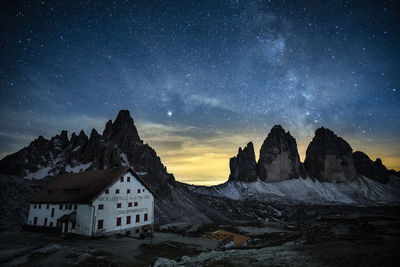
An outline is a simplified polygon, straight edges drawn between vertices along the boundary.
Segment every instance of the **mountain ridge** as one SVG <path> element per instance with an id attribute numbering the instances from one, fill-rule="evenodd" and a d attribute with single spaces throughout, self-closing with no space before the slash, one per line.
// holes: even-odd
<path id="1" fill-rule="evenodd" d="M 0 229 L 14 229 L 26 220 L 20 216 L 27 216 L 27 210 L 30 194 L 44 186 L 57 174 L 107 168 L 128 165 L 135 170 L 157 195 L 155 203 L 156 223 L 163 224 L 176 221 L 186 222 L 190 225 L 237 220 L 266 220 L 290 217 L 295 206 L 305 203 L 323 205 L 393 205 L 399 203 L 400 187 L 397 179 L 398 173 L 385 167 L 380 160 L 373 161 L 361 152 L 353 152 L 354 162 L 361 175 L 355 179 L 340 181 L 325 181 L 319 177 L 309 178 L 304 164 L 299 161 L 295 138 L 280 126 L 276 126 L 267 137 L 262 151 L 261 164 L 256 162 L 253 143 L 249 142 L 243 150 L 239 147 L 237 156 L 230 159 L 230 167 L 231 173 L 227 182 L 216 186 L 206 187 L 189 185 L 175 180 L 174 175 L 169 173 L 154 149 L 142 141 L 128 110 L 121 110 L 115 120 L 107 122 L 102 134 L 93 129 L 88 137 L 82 130 L 79 134 L 73 133 L 69 139 L 66 130 L 49 139 L 40 136 L 20 150 L 0 160 L 0 185 L 11 197 L 0 203 L 0 209 L 4 211 L 0 217 Z M 335 153 L 340 156 L 341 150 L 327 149 L 323 154 L 330 155 Z M 282 173 L 288 174 L 282 179 L 274 179 L 276 174 Z M 261 165 L 267 175 L 260 178 L 259 173 Z M 19 206 L 22 212 L 13 212 L 15 206 Z M 286 212 L 276 214 L 277 206 Z M 46 178 L 41 180 L 21 178 Z M 18 192 L 25 192 L 22 199 Z M 340 201 L 341 197 L 350 201 Z"/>

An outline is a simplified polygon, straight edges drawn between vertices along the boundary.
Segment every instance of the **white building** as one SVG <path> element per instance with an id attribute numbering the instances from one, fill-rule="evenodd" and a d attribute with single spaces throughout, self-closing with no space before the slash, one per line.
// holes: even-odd
<path id="1" fill-rule="evenodd" d="M 57 228 L 66 233 L 74 233 L 89 236 L 106 235 L 118 233 L 136 236 L 151 229 L 154 222 L 154 197 L 149 188 L 137 174 L 131 169 L 126 167 L 116 168 L 96 171 L 66 174 L 59 176 L 45 188 L 41 190 L 32 197 L 27 224 L 41 228 L 48 227 Z"/>

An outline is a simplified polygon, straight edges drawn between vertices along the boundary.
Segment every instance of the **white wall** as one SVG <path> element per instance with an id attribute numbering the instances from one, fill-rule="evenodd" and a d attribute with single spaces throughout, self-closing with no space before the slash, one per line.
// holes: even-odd
<path id="1" fill-rule="evenodd" d="M 154 223 L 154 196 L 129 172 L 124 175 L 124 181 L 116 180 L 114 184 L 109 187 L 109 194 L 105 194 L 104 190 L 92 204 L 77 204 L 76 226 L 75 230 L 71 229 L 73 224 L 69 223 L 69 232 L 85 235 L 90 235 L 93 233 L 97 235 L 114 232 L 123 231 L 127 229 L 138 227 Z M 56 227 L 57 219 L 66 214 L 69 214 L 75 211 L 73 203 L 72 209 L 65 209 L 66 204 L 62 204 L 63 207 L 60 211 L 59 204 L 49 204 L 49 209 L 46 204 L 36 204 L 36 210 L 34 207 L 35 204 L 30 204 L 30 209 L 28 219 L 28 224 L 33 225 L 34 217 L 38 217 L 37 226 L 44 226 L 44 221 L 47 217 L 47 227 L 52 222 L 54 227 Z M 98 220 L 103 220 L 103 230 L 98 229 Z M 126 217 L 131 215 L 131 223 L 127 225 Z M 117 227 L 117 217 L 121 217 L 121 225 Z M 144 214 L 148 213 L 148 220 L 144 222 Z M 97 206 L 101 204 L 105 207 L 100 211 Z M 140 221 L 136 224 L 136 215 L 139 215 Z M 51 212 L 54 207 L 54 217 L 51 217 Z M 132 202 L 132 207 L 128 207 L 128 202 Z M 117 203 L 121 203 L 121 208 L 117 208 Z M 138 202 L 138 206 L 134 206 L 134 202 Z M 127 182 L 127 177 L 130 177 L 130 182 Z M 115 194 L 117 189 L 119 189 L 119 194 Z M 127 189 L 130 189 L 130 193 L 127 193 Z M 140 188 L 140 193 L 137 192 Z"/>
<path id="2" fill-rule="evenodd" d="M 63 204 L 62 203 L 62 208 L 60 211 L 60 204 L 36 204 L 36 208 L 34 208 L 35 204 L 30 204 L 30 208 L 28 218 L 28 224 L 33 225 L 34 221 L 34 217 L 38 217 L 36 225 L 40 226 L 44 226 L 45 218 L 47 218 L 47 226 L 51 226 L 51 222 L 53 227 L 57 227 L 57 220 L 64 215 L 77 211 L 76 224 L 76 228 L 72 230 L 72 225 L 73 224 L 69 223 L 70 232 L 79 234 L 90 235 L 91 231 L 91 220 L 93 212 L 92 207 L 88 205 L 77 204 L 77 208 L 75 211 L 75 204 L 72 204 L 72 208 L 70 209 L 68 204 Z M 51 217 L 52 209 L 54 209 L 54 215 L 55 216 Z M 66 205 L 68 206 L 66 210 Z"/>
<path id="3" fill-rule="evenodd" d="M 121 231 L 132 228 L 150 224 L 153 224 L 154 220 L 154 208 L 153 210 L 154 197 L 130 172 L 124 175 L 123 183 L 118 179 L 113 185 L 109 187 L 109 194 L 102 193 L 93 203 L 95 207 L 95 235 L 103 234 L 108 232 Z M 98 229 L 98 220 L 103 220 L 103 229 Z M 131 216 L 131 223 L 127 225 L 126 220 L 127 216 Z M 117 218 L 121 217 L 121 225 L 117 227 Z M 148 220 L 144 222 L 144 214 L 148 213 Z M 136 215 L 139 215 L 140 221 L 136 224 Z M 99 204 L 104 206 L 103 210 L 98 209 Z M 128 202 L 132 202 L 132 207 L 128 207 Z M 117 208 L 117 203 L 121 203 L 121 208 Z M 138 202 L 138 206 L 134 207 L 134 202 Z M 127 182 L 127 177 L 130 177 L 130 182 Z M 119 194 L 115 194 L 117 189 L 119 189 Z M 127 189 L 130 189 L 130 193 L 127 193 Z M 138 193 L 138 189 L 140 189 L 140 193 Z"/>

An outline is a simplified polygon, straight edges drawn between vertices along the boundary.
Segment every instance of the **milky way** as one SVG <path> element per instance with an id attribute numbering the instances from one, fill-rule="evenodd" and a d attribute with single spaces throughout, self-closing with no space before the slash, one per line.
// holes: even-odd
<path id="1" fill-rule="evenodd" d="M 238 147 L 253 140 L 257 150 L 273 124 L 281 124 L 297 138 L 301 158 L 316 128 L 324 125 L 347 139 L 354 149 L 362 149 L 372 157 L 380 156 L 389 167 L 400 169 L 400 8 L 394 1 L 313 1 L 243 1 L 17 1 L 3 1 L 1 5 L 0 94 L 0 153 L 2 157 L 21 148 L 38 135 L 49 137 L 64 129 L 71 131 L 97 129 L 102 132 L 106 120 L 114 118 L 119 109 L 129 109 L 143 139 L 155 148 L 165 164 L 180 180 L 199 183 L 211 183 L 227 179 L 229 157 L 234 156 Z"/>

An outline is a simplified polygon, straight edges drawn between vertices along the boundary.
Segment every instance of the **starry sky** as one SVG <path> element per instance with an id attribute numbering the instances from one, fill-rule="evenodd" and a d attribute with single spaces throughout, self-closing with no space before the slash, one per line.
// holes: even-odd
<path id="1" fill-rule="evenodd" d="M 362 150 L 372 158 L 380 157 L 389 168 L 400 170 L 400 1 L 183 1 L 34 1 L 1 1 L 0 9 L 0 158 L 18 150 L 40 135 L 49 138 L 64 129 L 70 133 L 84 129 L 88 135 L 92 127 L 102 132 L 106 120 L 114 119 L 119 109 L 129 109 L 142 139 L 154 147 L 163 162 L 179 181 L 198 184 L 217 184 L 227 180 L 229 172 L 229 158 L 236 155 L 238 147 L 254 141 L 257 159 L 261 145 L 273 124 L 280 124 L 297 139 L 301 161 L 316 129 L 321 126 L 328 127 L 347 140 L 354 150 Z"/>

